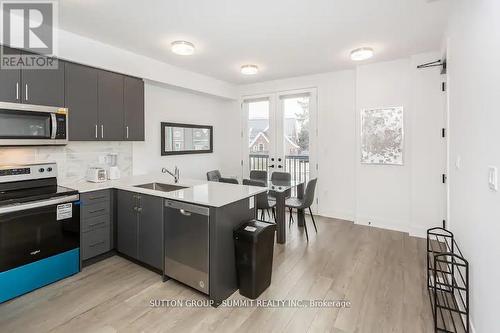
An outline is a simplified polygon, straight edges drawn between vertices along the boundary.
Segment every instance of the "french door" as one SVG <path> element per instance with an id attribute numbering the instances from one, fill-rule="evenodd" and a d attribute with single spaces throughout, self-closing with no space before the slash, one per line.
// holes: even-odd
<path id="1" fill-rule="evenodd" d="M 243 146 L 242 171 L 243 178 L 248 178 L 251 170 L 266 170 L 269 178 L 273 172 L 289 172 L 293 180 L 307 181 L 316 176 L 317 165 L 316 158 L 317 125 L 316 120 L 316 110 L 317 106 L 315 89 L 306 89 L 262 95 L 245 97 L 242 104 L 243 114 L 243 129 L 242 142 Z"/>

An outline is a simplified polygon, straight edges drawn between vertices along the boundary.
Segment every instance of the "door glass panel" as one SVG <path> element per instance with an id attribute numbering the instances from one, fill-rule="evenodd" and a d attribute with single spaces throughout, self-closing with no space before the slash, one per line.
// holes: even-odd
<path id="1" fill-rule="evenodd" d="M 0 110 L 0 138 L 6 139 L 25 138 L 27 139 L 32 138 L 50 138 L 50 117 L 49 113 L 20 111 Z"/>
<path id="2" fill-rule="evenodd" d="M 248 103 L 248 135 L 249 165 L 249 170 L 261 170 L 268 171 L 268 164 L 271 139 L 270 126 L 270 103 L 267 99 L 266 101 L 257 101 Z"/>
<path id="3" fill-rule="evenodd" d="M 283 166 L 285 172 L 290 173 L 293 181 L 308 181 L 310 176 L 310 165 L 309 160 L 310 144 L 309 140 L 310 134 L 310 97 L 307 95 L 303 96 L 283 97 L 281 102 L 283 107 L 283 137 L 281 141 L 284 161 L 278 164 Z"/>

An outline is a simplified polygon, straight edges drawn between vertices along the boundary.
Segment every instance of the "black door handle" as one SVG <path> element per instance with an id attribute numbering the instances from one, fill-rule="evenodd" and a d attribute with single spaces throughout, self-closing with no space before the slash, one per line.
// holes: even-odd
<path id="1" fill-rule="evenodd" d="M 274 164 L 273 165 L 269 165 L 270 168 L 274 168 L 275 167 Z"/>

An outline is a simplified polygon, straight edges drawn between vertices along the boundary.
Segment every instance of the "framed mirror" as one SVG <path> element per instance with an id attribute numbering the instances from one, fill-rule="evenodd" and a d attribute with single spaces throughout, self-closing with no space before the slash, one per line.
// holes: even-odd
<path id="1" fill-rule="evenodd" d="M 213 126 L 203 125 L 185 124 L 165 122 L 161 122 L 161 156 L 170 155 L 192 154 L 209 153 L 213 153 Z"/>

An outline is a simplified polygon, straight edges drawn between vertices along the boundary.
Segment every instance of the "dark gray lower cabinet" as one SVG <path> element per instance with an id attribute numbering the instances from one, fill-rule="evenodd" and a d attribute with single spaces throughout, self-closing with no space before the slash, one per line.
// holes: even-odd
<path id="1" fill-rule="evenodd" d="M 162 270 L 163 250 L 163 199 L 159 197 L 145 195 L 127 191 L 117 190 L 117 251 L 128 256 L 155 268 Z"/>
<path id="2" fill-rule="evenodd" d="M 112 219 L 113 214 L 111 190 L 101 190 L 80 194 L 81 205 L 80 213 L 81 221 L 81 259 L 86 260 L 107 252 L 112 249 L 112 232 L 113 228 Z"/>
<path id="3" fill-rule="evenodd" d="M 131 257 L 137 259 L 138 255 L 137 243 L 138 237 L 137 233 L 138 215 L 137 208 L 138 210 L 138 204 L 137 193 L 119 190 L 117 192 L 117 251 Z"/>
<path id="4" fill-rule="evenodd" d="M 163 198 L 144 195 L 139 195 L 139 200 L 140 204 L 139 209 L 138 234 L 138 259 L 143 262 L 158 269 L 162 269 L 163 255 Z"/>

